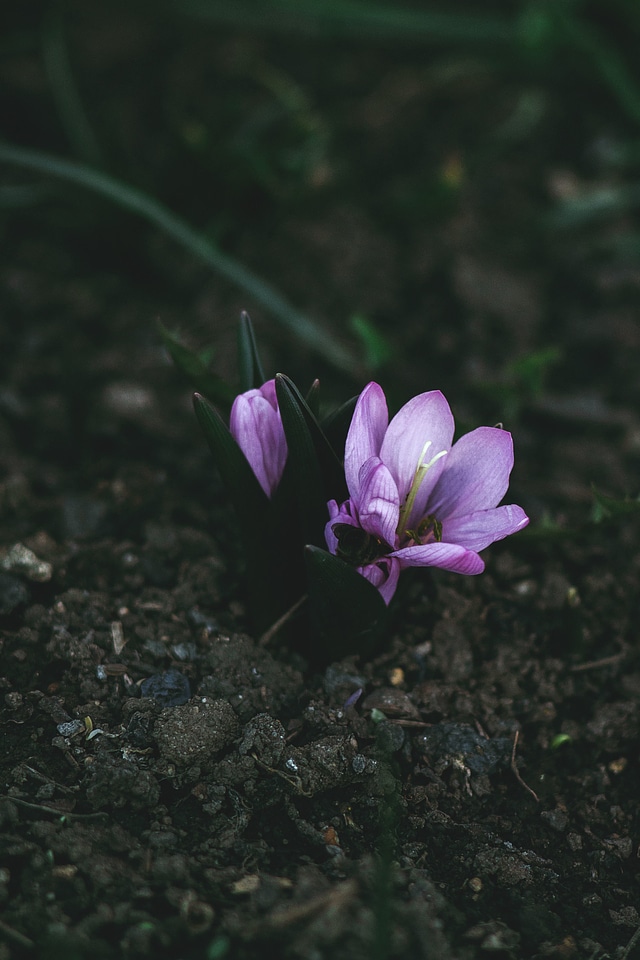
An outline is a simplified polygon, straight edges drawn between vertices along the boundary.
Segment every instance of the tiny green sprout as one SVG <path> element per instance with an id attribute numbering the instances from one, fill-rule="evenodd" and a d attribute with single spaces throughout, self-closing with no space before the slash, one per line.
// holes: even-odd
<path id="1" fill-rule="evenodd" d="M 570 743 L 572 738 L 568 734 L 564 733 L 560 733 L 553 737 L 550 743 L 550 750 L 556 750 L 565 744 Z"/>
<path id="2" fill-rule="evenodd" d="M 377 724 L 387 719 L 385 714 L 377 708 L 373 708 L 371 711 L 371 718 L 373 722 Z"/>

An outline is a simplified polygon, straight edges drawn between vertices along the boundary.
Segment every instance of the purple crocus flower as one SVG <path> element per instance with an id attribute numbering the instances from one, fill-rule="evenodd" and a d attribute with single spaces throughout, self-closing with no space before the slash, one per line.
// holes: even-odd
<path id="1" fill-rule="evenodd" d="M 275 385 L 275 380 L 271 379 L 257 389 L 252 389 L 236 397 L 231 408 L 230 419 L 230 431 L 243 452 L 262 488 L 268 497 L 272 497 L 282 476 L 287 456 L 287 445 L 277 400 Z"/>
<path id="2" fill-rule="evenodd" d="M 505 494 L 513 462 L 512 435 L 501 429 L 482 426 L 460 438 L 452 447 L 454 420 L 447 401 L 440 391 L 431 391 L 412 398 L 389 423 L 386 399 L 380 385 L 370 382 L 359 397 L 347 437 L 345 452 L 345 473 L 350 499 L 339 505 L 334 500 L 328 503 L 330 518 L 324 534 L 330 551 L 353 565 L 377 587 L 386 603 L 392 599 L 401 569 L 416 566 L 432 566 L 464 574 L 479 574 L 485 567 L 479 553 L 483 548 L 525 527 L 529 521 L 521 507 L 514 505 L 497 506 Z"/>

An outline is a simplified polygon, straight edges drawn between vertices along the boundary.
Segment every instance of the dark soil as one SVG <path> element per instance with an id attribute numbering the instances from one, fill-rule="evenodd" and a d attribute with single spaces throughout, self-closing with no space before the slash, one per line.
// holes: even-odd
<path id="1" fill-rule="evenodd" d="M 543 113 L 521 140 L 499 139 L 529 78 L 506 82 L 498 69 L 454 57 L 457 73 L 414 52 L 337 48 L 327 63 L 327 43 L 245 35 L 131 17 L 109 32 L 109 7 L 90 18 L 75 11 L 70 40 L 99 124 L 110 132 L 114 172 L 142 184 L 204 229 L 210 215 L 224 248 L 259 271 L 348 343 L 346 318 L 358 310 L 371 318 L 393 346 L 393 357 L 377 375 L 396 406 L 415 392 L 441 387 L 462 429 L 503 420 L 515 436 L 516 461 L 510 497 L 532 515 L 529 530 L 486 551 L 487 572 L 476 579 L 420 570 L 409 576 L 380 655 L 370 663 L 352 657 L 314 671 L 276 635 L 266 646 L 248 628 L 234 525 L 183 384 L 162 351 L 153 320 L 181 327 L 194 346 L 215 343 L 217 371 L 233 377 L 233 330 L 241 306 L 253 312 L 270 374 L 281 368 L 303 385 L 320 374 L 328 406 L 365 385 L 333 371 L 172 242 L 94 197 L 51 181 L 38 205 L 4 211 L 5 250 L 0 268 L 2 331 L 0 406 L 1 640 L 0 960 L 11 957 L 364 958 L 635 960 L 640 957 L 640 772 L 639 523 L 634 511 L 592 522 L 593 486 L 615 499 L 636 494 L 640 454 L 638 261 L 614 256 L 607 241 L 634 228 L 628 214 L 566 234 L 543 222 L 558 191 L 613 175 L 592 159 L 600 136 L 624 136 L 604 102 L 566 128 L 567 101 L 539 82 Z M 277 168 L 288 144 L 261 142 L 269 175 L 233 168 L 237 144 L 220 90 L 233 86 L 239 116 L 266 98 L 245 66 L 252 59 L 290 73 L 306 90 L 320 62 L 327 68 L 310 110 L 332 133 L 317 164 L 289 174 Z M 47 89 L 37 51 L 20 50 L 3 60 L 3 78 L 24 113 L 25 143 L 63 153 L 67 147 L 46 125 Z M 546 379 L 533 384 L 512 365 L 553 346 L 559 354 Z M 221 149 L 185 149 L 186 123 L 219 126 Z M 10 187 L 35 180 L 14 170 L 5 172 Z M 276 137 L 302 137 L 295 122 Z"/>

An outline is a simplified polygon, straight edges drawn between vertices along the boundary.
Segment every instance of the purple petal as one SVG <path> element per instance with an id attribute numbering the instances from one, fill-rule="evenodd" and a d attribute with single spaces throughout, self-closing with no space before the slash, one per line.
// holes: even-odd
<path id="1" fill-rule="evenodd" d="M 388 411 L 383 390 L 376 382 L 370 382 L 364 389 L 358 398 L 346 440 L 344 465 L 347 485 L 350 494 L 357 504 L 359 497 L 359 471 L 363 464 L 373 456 L 378 456 L 388 423 Z"/>
<path id="2" fill-rule="evenodd" d="M 404 405 L 392 420 L 385 434 L 379 456 L 387 466 L 396 482 L 401 505 L 407 497 L 417 470 L 421 463 L 427 463 L 439 453 L 450 449 L 454 430 L 453 417 L 447 401 L 440 391 L 432 391 L 416 396 Z M 428 471 L 420 487 L 419 500 L 425 502 L 442 469 L 442 457 Z M 425 445 L 429 440 L 430 444 L 425 452 Z"/>
<path id="3" fill-rule="evenodd" d="M 514 505 L 504 505 L 497 508 L 479 511 L 455 518 L 444 520 L 442 526 L 442 535 L 445 542 L 457 544 L 474 551 L 479 552 L 492 543 L 508 536 L 524 528 L 528 524 L 529 519 L 520 506 Z"/>
<path id="4" fill-rule="evenodd" d="M 512 437 L 509 432 L 491 427 L 480 427 L 460 438 L 454 445 L 446 458 L 442 472 L 425 507 L 425 513 L 432 513 L 441 520 L 495 507 L 506 493 L 514 458 Z"/>
<path id="5" fill-rule="evenodd" d="M 237 396 L 233 404 L 230 416 L 230 431 L 244 454 L 265 493 L 270 497 L 278 484 L 283 472 L 287 454 L 286 440 L 279 413 L 257 389 Z"/>
<path id="6" fill-rule="evenodd" d="M 276 382 L 274 378 L 267 381 L 260 387 L 258 391 L 262 397 L 268 401 L 274 410 L 278 410 L 278 405 L 276 388 L 275 384 Z M 252 391 L 248 391 L 250 394 Z"/>
<path id="7" fill-rule="evenodd" d="M 436 542 L 425 545 L 406 547 L 391 554 L 389 557 L 399 559 L 401 568 L 419 566 L 431 566 L 462 574 L 473 575 L 481 573 L 484 569 L 484 562 L 475 552 L 457 544 L 441 542 Z"/>
<path id="8" fill-rule="evenodd" d="M 401 566 L 395 559 L 389 558 L 385 558 L 383 561 L 376 564 L 371 564 L 364 567 L 358 568 L 358 572 L 371 582 L 379 591 L 385 603 L 388 605 L 396 590 Z"/>
<path id="9" fill-rule="evenodd" d="M 338 540 L 333 530 L 333 525 L 337 523 L 347 524 L 356 527 L 360 526 L 353 512 L 351 501 L 346 501 L 339 506 L 334 499 L 327 504 L 330 518 L 325 527 L 325 538 L 329 551 L 336 556 L 337 550 Z"/>
<path id="10" fill-rule="evenodd" d="M 360 524 L 365 531 L 381 539 L 392 547 L 395 543 L 399 512 L 399 499 L 396 485 L 388 469 L 378 457 L 371 457 L 361 468 L 359 474 L 359 493 L 358 512 Z"/>

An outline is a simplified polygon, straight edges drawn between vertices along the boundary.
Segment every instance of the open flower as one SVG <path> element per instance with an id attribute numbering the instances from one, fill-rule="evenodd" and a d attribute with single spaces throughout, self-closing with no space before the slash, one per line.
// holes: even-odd
<path id="1" fill-rule="evenodd" d="M 345 473 L 350 499 L 339 505 L 334 500 L 328 503 L 330 518 L 324 533 L 330 551 L 353 565 L 378 588 L 386 604 L 392 599 L 401 569 L 414 566 L 433 566 L 464 574 L 479 574 L 485 565 L 478 553 L 487 546 L 525 527 L 529 521 L 523 509 L 515 505 L 496 506 L 505 495 L 513 462 L 512 435 L 498 428 L 481 427 L 463 436 L 452 446 L 454 420 L 446 399 L 438 390 L 424 393 L 407 402 L 389 423 L 386 401 L 380 385 L 370 382 L 358 399 L 346 441 Z"/>
<path id="2" fill-rule="evenodd" d="M 230 416 L 230 431 L 243 452 L 262 488 L 268 497 L 272 497 L 282 476 L 287 456 L 287 445 L 277 400 L 275 385 L 275 380 L 271 379 L 263 384 L 259 389 L 252 389 L 236 397 L 232 406 Z"/>

